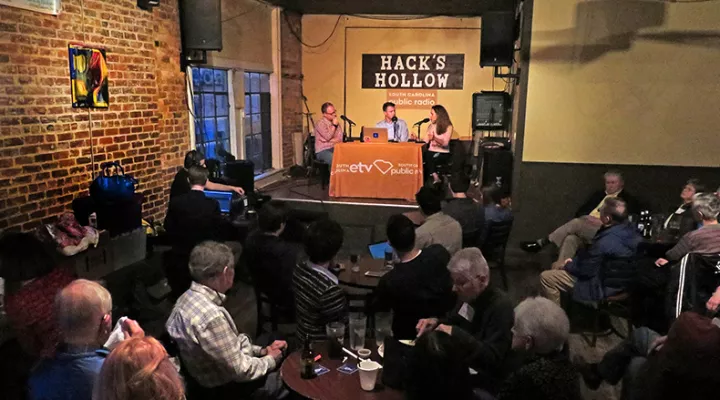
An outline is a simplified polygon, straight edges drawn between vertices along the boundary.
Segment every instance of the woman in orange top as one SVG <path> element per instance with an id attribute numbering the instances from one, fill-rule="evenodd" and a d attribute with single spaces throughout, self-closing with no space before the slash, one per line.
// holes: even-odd
<path id="1" fill-rule="evenodd" d="M 441 105 L 436 105 L 431 108 L 430 115 L 430 121 L 424 141 L 428 144 L 428 149 L 424 154 L 424 170 L 425 182 L 431 175 L 433 179 L 433 183 L 438 183 L 440 179 L 437 173 L 437 165 L 442 164 L 446 164 L 450 158 L 450 152 L 449 145 L 453 132 L 453 126 L 449 116 L 445 108 Z"/>

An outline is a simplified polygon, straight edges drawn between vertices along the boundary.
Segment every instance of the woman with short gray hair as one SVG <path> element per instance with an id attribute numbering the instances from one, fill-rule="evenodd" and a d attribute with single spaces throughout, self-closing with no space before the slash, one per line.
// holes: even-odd
<path id="1" fill-rule="evenodd" d="M 502 387 L 498 396 L 499 400 L 517 399 L 556 400 L 581 400 L 579 376 L 563 351 L 569 336 L 569 320 L 563 309 L 552 301 L 542 297 L 533 297 L 523 301 L 515 309 L 515 321 L 512 330 L 513 335 L 512 346 L 513 350 L 522 354 L 526 361 L 523 366 L 509 376 Z"/>
<path id="2" fill-rule="evenodd" d="M 718 215 L 720 212 L 720 200 L 714 194 L 702 193 L 694 196 L 692 209 L 695 219 L 703 225 L 700 228 L 684 235 L 676 245 L 666 253 L 666 257 L 656 260 L 655 265 L 659 267 L 663 266 L 673 261 L 678 261 L 689 253 L 720 253 L 720 226 L 718 223 Z"/>

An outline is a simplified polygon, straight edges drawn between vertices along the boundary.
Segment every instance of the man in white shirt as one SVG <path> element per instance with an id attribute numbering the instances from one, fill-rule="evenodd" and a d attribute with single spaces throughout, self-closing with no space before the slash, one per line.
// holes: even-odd
<path id="1" fill-rule="evenodd" d="M 391 102 L 387 102 L 383 104 L 384 119 L 376 124 L 376 127 L 388 129 L 388 137 L 389 141 L 402 142 L 408 142 L 409 132 L 407 124 L 404 120 L 396 118 L 395 104 Z"/>

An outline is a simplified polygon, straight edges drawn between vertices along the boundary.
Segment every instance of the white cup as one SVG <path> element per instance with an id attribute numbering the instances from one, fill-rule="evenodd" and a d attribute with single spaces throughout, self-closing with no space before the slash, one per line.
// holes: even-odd
<path id="1" fill-rule="evenodd" d="M 358 367 L 359 371 L 360 382 L 362 389 L 366 391 L 370 391 L 374 390 L 376 383 L 378 375 L 379 369 L 382 368 L 380 364 L 374 361 L 367 360 L 359 363 Z"/>

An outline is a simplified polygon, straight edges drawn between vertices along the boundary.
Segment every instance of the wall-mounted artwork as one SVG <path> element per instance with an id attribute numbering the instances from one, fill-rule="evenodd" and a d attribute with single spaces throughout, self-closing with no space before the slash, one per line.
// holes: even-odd
<path id="1" fill-rule="evenodd" d="M 109 104 L 108 81 L 108 71 L 105 50 L 76 45 L 69 45 L 69 61 L 71 81 L 72 97 L 72 106 L 75 108 L 107 108 Z"/>

